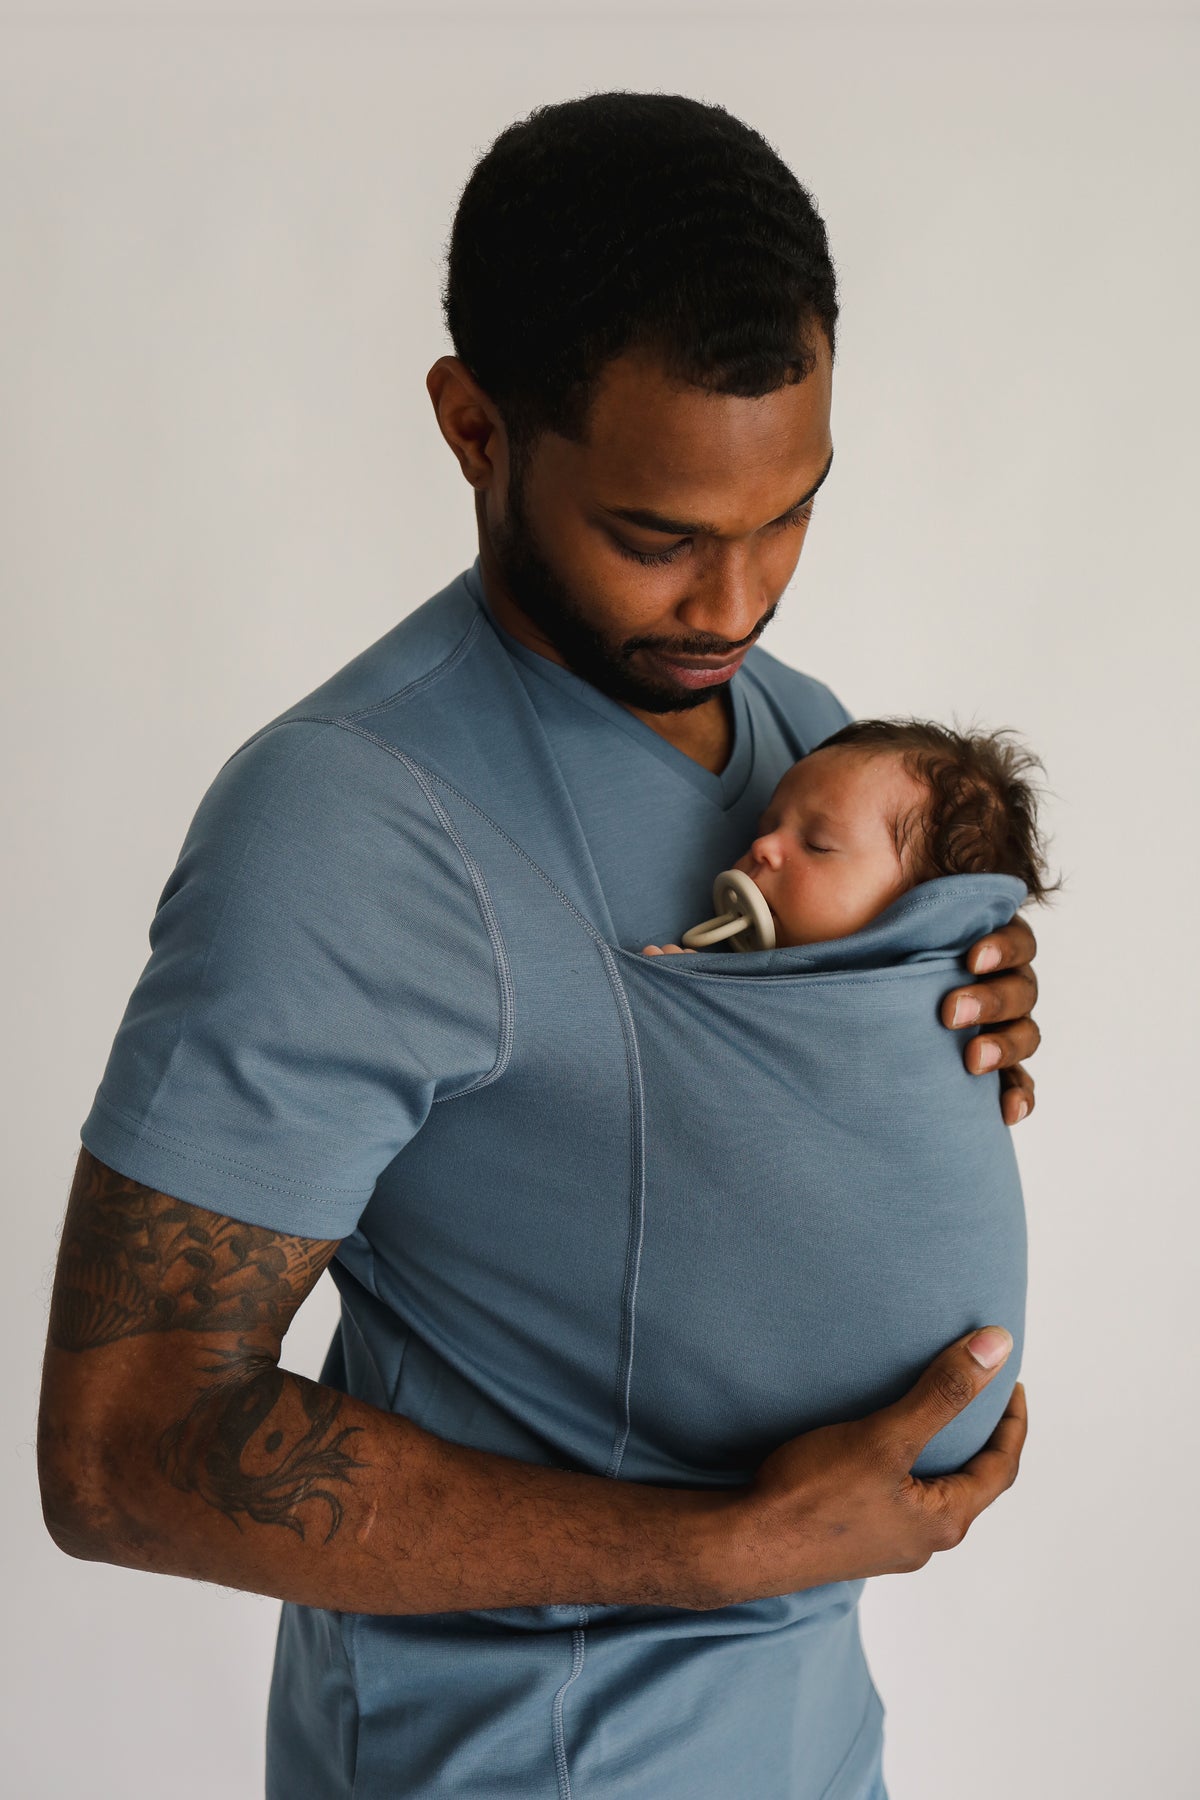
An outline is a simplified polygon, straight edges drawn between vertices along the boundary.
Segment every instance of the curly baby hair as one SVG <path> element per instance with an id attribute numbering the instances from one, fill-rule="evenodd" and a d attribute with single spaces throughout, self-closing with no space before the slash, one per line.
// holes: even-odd
<path id="1" fill-rule="evenodd" d="M 1031 901 L 1045 902 L 1063 883 L 1049 880 L 1044 836 L 1037 819 L 1038 787 L 1028 779 L 1030 772 L 1045 765 L 1008 730 L 962 732 L 931 721 L 909 718 L 879 718 L 853 722 L 824 739 L 816 748 L 855 747 L 870 753 L 899 752 L 908 771 L 927 788 L 927 805 L 896 823 L 898 851 L 912 863 L 914 881 L 961 873 L 1000 873 L 1015 876 L 1025 884 Z"/>

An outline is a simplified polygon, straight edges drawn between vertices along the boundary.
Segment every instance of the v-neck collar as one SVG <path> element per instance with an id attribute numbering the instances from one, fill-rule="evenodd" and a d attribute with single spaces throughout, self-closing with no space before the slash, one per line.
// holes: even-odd
<path id="1" fill-rule="evenodd" d="M 731 699 L 732 735 L 730 754 L 724 769 L 717 775 L 665 739 L 633 713 L 564 666 L 538 654 L 519 641 L 499 623 L 486 599 L 478 555 L 469 569 L 463 572 L 466 585 L 507 653 L 524 668 L 616 727 L 723 810 L 730 810 L 744 794 L 753 766 L 753 726 L 740 668 L 726 685 Z"/>

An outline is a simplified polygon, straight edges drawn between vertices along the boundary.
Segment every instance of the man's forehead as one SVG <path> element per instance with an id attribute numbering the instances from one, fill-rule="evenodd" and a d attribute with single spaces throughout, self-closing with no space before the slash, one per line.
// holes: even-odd
<path id="1" fill-rule="evenodd" d="M 814 493 L 827 473 L 832 454 L 828 352 L 804 381 L 785 385 L 757 398 L 722 394 L 671 380 L 659 364 L 639 353 L 624 354 L 605 367 L 593 400 L 586 443 L 566 448 L 577 479 L 603 507 L 651 529 L 734 531 L 755 528 L 795 509 Z M 638 513 L 673 522 L 666 527 L 635 517 Z"/>

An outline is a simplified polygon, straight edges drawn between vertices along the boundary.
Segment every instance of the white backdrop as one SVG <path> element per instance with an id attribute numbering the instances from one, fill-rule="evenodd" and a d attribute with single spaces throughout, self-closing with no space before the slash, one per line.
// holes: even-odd
<path id="1" fill-rule="evenodd" d="M 723 103 L 765 132 L 812 191 L 830 229 L 844 302 L 833 406 L 837 460 L 768 649 L 829 681 L 857 714 L 900 710 L 1014 726 L 1044 755 L 1054 793 L 1048 816 L 1068 888 L 1053 912 L 1032 917 L 1041 942 L 1039 1109 L 1017 1134 L 1030 1226 L 1031 1284 L 1024 1370 L 1032 1424 L 1019 1480 L 956 1551 L 866 1589 L 867 1657 L 888 1710 L 885 1767 L 893 1800 L 1183 1800 L 1194 1793 L 1196 1451 L 1189 1334 L 1198 1237 L 1191 1137 L 1197 750 L 1195 584 L 1198 35 L 1195 12 L 1146 8 L 759 6 L 738 16 L 686 4 L 343 8 L 321 5 L 0 8 L 0 486 L 8 624 L 4 707 L 8 876 L 8 1279 L 4 1331 L 4 1787 L 21 1800 L 258 1794 L 276 1601 L 64 1558 L 40 1526 L 34 1447 L 37 1382 L 56 1242 L 79 1134 L 123 1007 L 147 954 L 147 926 L 196 802 L 235 746 L 457 573 L 475 554 L 470 494 L 438 435 L 422 380 L 446 341 L 437 308 L 442 250 L 461 183 L 496 131 L 537 103 L 608 87 L 672 90 Z M 336 1295 L 326 1277 L 288 1336 L 285 1361 L 315 1374 L 334 1323 Z"/>

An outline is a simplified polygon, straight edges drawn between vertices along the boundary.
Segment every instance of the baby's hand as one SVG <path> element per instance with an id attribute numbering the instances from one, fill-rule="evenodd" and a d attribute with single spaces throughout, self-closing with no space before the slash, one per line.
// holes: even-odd
<path id="1" fill-rule="evenodd" d="M 644 947 L 642 954 L 649 955 L 668 954 L 672 953 L 693 954 L 697 953 L 693 948 L 684 948 L 677 944 L 669 944 L 662 947 L 650 944 Z"/>

